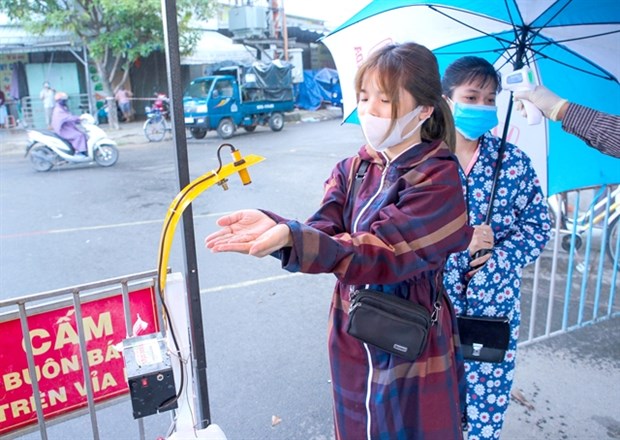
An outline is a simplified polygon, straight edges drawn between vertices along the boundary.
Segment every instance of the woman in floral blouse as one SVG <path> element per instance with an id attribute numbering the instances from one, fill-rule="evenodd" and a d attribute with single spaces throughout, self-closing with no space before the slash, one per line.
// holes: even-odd
<path id="1" fill-rule="evenodd" d="M 498 122 L 495 100 L 500 88 L 499 77 L 493 66 L 484 59 L 476 57 L 462 57 L 448 67 L 442 80 L 443 93 L 452 109 L 457 133 L 456 153 L 460 166 L 460 173 L 468 211 L 469 224 L 477 229 L 468 250 L 453 254 L 449 258 L 445 269 L 444 284 L 454 305 L 457 315 L 508 317 L 510 325 L 510 343 L 503 362 L 493 363 L 466 360 L 468 440 L 499 438 L 512 387 L 520 321 L 520 292 L 522 268 L 538 258 L 549 238 L 550 226 L 547 204 L 529 157 L 514 145 L 506 142 L 489 224 L 484 224 L 490 200 L 494 170 L 497 165 L 500 140 L 489 132 Z M 472 256 L 481 247 L 492 249 L 490 253 L 476 258 Z"/>

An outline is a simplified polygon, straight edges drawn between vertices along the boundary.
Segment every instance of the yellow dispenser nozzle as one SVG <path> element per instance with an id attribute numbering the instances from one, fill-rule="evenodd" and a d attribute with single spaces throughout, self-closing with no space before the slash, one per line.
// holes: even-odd
<path id="1" fill-rule="evenodd" d="M 234 163 L 232 164 L 236 167 L 240 167 L 246 162 L 242 157 L 240 152 L 237 148 L 231 152 Z M 246 167 L 238 171 L 240 177 L 243 185 L 247 185 L 251 183 L 251 179 Z"/>
<path id="2" fill-rule="evenodd" d="M 255 155 L 250 155 L 242 157 L 240 152 L 229 144 L 232 148 L 232 152 L 234 163 L 230 163 L 223 166 L 216 172 L 212 171 L 206 173 L 194 180 L 179 192 L 170 205 L 165 217 L 160 242 L 158 256 L 158 279 L 160 291 L 164 292 L 167 276 L 167 268 L 170 251 L 176 226 L 181 217 L 184 210 L 196 197 L 214 184 L 218 184 L 227 189 L 227 178 L 236 172 L 240 175 L 242 183 L 247 186 L 251 181 L 247 168 L 262 161 L 266 158 Z"/>

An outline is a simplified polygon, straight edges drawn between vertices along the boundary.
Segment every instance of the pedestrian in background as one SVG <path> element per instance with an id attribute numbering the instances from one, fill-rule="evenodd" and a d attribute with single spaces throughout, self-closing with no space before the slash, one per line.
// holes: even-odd
<path id="1" fill-rule="evenodd" d="M 43 83 L 43 87 L 40 93 L 40 98 L 42 101 L 44 109 L 45 121 L 47 128 L 51 129 L 52 114 L 55 104 L 55 91 L 47 80 Z"/>
<path id="2" fill-rule="evenodd" d="M 6 98 L 4 93 L 1 89 L 0 92 L 0 128 L 6 128 L 8 125 L 8 113 L 6 103 Z"/>
<path id="3" fill-rule="evenodd" d="M 454 145 L 454 129 L 449 107 L 442 97 L 437 60 L 429 49 L 414 43 L 385 46 L 373 52 L 359 68 L 355 83 L 360 123 L 367 142 L 356 155 L 338 162 L 325 184 L 323 200 L 317 212 L 304 223 L 261 210 L 243 210 L 220 218 L 217 223 L 222 229 L 206 237 L 206 246 L 214 252 L 238 252 L 260 257 L 273 254 L 287 271 L 307 273 L 333 273 L 337 279 L 330 310 L 328 343 L 332 380 L 336 439 L 401 439 L 450 440 L 461 439 L 465 387 L 454 312 L 442 287 L 442 272 L 448 255 L 466 248 L 474 231 L 466 225 L 465 205 L 458 175 L 458 164 L 451 152 Z M 430 328 L 425 348 L 417 359 L 410 361 L 362 342 L 347 333 L 352 292 L 364 286 L 387 296 L 395 296 L 422 306 L 438 319 Z M 351 195 L 352 182 L 363 165 L 368 165 L 355 195 Z"/>
<path id="4" fill-rule="evenodd" d="M 508 349 L 502 362 L 496 363 L 466 360 L 468 440 L 498 439 L 500 435 L 513 381 L 520 322 L 520 292 L 522 269 L 540 256 L 550 236 L 551 228 L 547 204 L 537 176 L 529 157 L 514 145 L 506 143 L 502 158 L 497 158 L 501 140 L 489 132 L 498 123 L 496 101 L 501 82 L 494 66 L 480 57 L 466 56 L 458 59 L 448 66 L 442 79 L 443 93 L 452 108 L 456 130 L 456 153 L 460 166 L 461 182 L 467 205 L 468 221 L 476 230 L 469 249 L 449 256 L 445 270 L 444 283 L 458 315 L 508 318 L 510 333 Z M 501 166 L 494 200 L 490 200 L 494 173 L 499 161 Z M 492 207 L 490 224 L 484 224 L 489 203 Z M 481 248 L 492 250 L 485 255 L 474 257 Z"/>
<path id="5" fill-rule="evenodd" d="M 124 118 L 125 122 L 129 122 L 133 120 L 133 115 L 130 98 L 134 95 L 129 91 L 122 87 L 115 93 L 115 98 L 118 103 Z"/>

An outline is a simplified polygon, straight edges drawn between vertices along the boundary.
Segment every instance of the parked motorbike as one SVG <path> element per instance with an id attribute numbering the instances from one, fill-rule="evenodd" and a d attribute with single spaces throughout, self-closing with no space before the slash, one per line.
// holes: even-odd
<path id="1" fill-rule="evenodd" d="M 158 111 L 166 120 L 170 120 L 169 107 L 169 101 L 168 96 L 163 93 L 159 92 L 154 94 L 155 98 L 151 111 Z"/>
<path id="2" fill-rule="evenodd" d="M 146 137 L 150 141 L 157 142 L 162 140 L 165 136 L 166 132 L 171 132 L 172 128 L 167 121 L 166 115 L 159 108 L 154 105 L 153 107 L 146 106 L 145 111 L 147 118 L 143 126 L 143 131 Z"/>
<path id="3" fill-rule="evenodd" d="M 48 130 L 28 130 L 29 143 L 26 148 L 25 157 L 29 157 L 33 167 L 36 171 L 43 172 L 48 171 L 54 167 L 66 164 L 85 163 L 94 162 L 103 167 L 108 167 L 113 165 L 117 162 L 119 155 L 116 142 L 110 139 L 100 127 L 96 125 L 95 120 L 90 114 L 82 114 L 80 118 L 82 127 L 87 135 L 87 155 L 77 154 L 70 142 L 62 138 L 52 131 Z"/>

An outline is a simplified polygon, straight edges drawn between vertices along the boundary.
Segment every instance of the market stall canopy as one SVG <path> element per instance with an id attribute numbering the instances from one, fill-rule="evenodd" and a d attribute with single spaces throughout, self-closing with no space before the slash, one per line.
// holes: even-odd
<path id="1" fill-rule="evenodd" d="M 82 44 L 80 40 L 75 35 L 57 30 L 49 30 L 43 35 L 35 35 L 25 30 L 21 25 L 5 24 L 0 23 L 0 53 L 23 53 L 40 52 L 81 50 Z"/>

